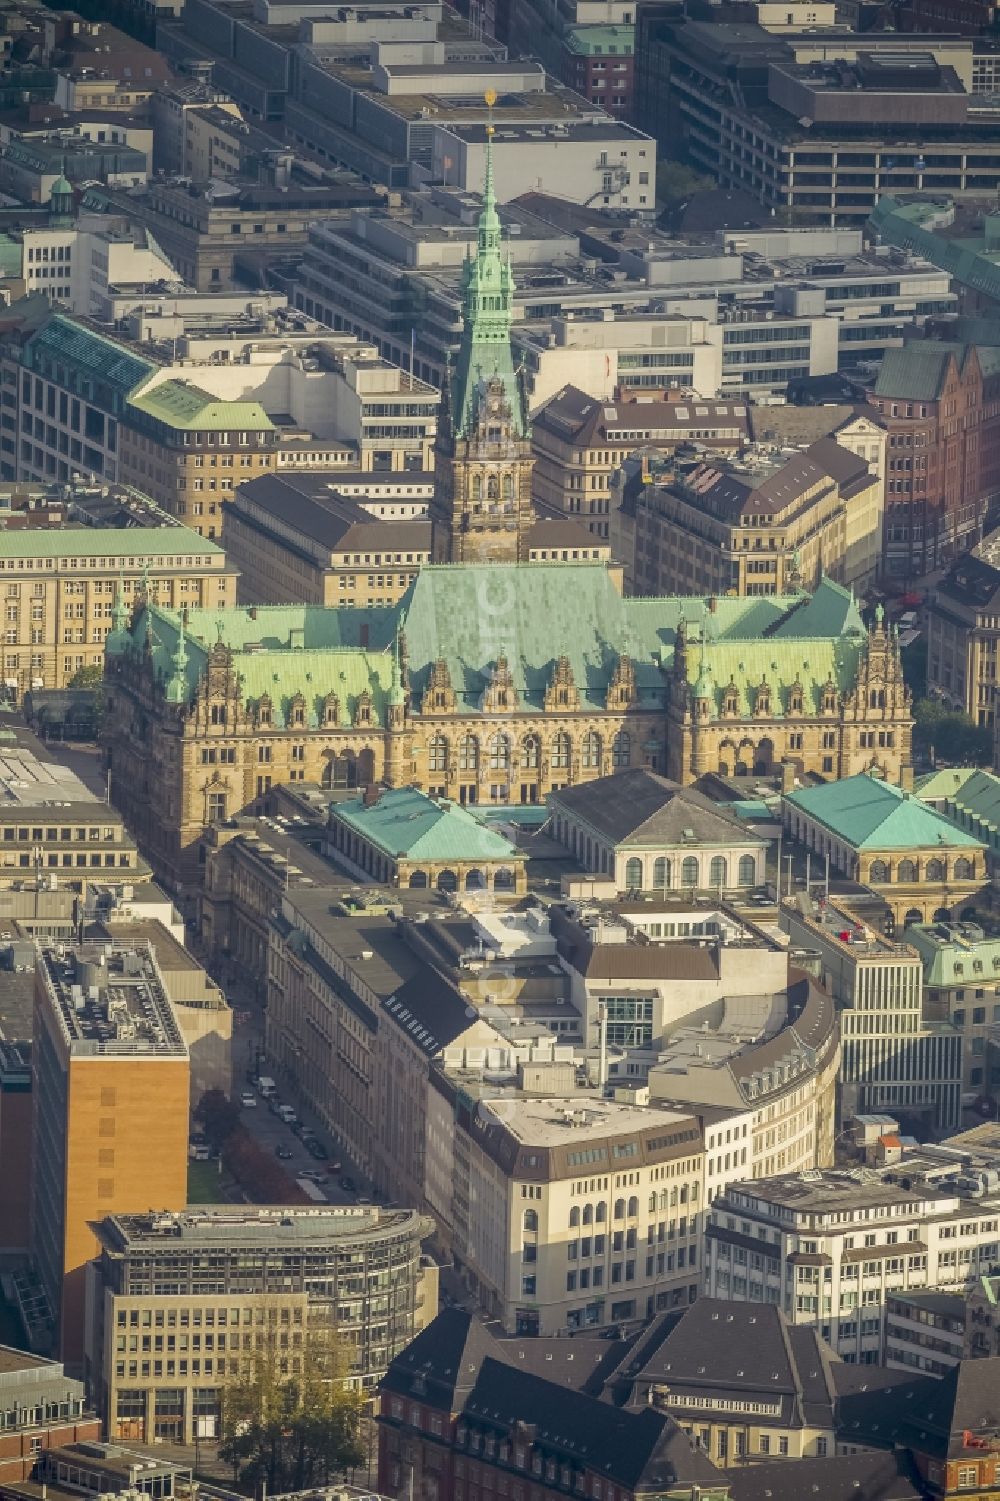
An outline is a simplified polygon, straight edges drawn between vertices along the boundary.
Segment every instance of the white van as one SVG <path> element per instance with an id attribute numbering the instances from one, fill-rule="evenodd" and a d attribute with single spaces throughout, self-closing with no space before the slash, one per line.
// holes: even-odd
<path id="1" fill-rule="evenodd" d="M 257 1088 L 259 1095 L 263 1098 L 268 1099 L 277 1093 L 277 1087 L 273 1078 L 266 1076 L 261 1076 L 257 1082 Z"/>

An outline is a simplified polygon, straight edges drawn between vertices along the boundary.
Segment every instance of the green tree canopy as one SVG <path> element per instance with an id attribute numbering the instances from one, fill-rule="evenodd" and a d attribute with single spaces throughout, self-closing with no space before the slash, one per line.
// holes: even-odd
<path id="1" fill-rule="evenodd" d="M 77 669 L 68 683 L 68 687 L 72 689 L 98 689 L 102 686 L 104 674 L 102 664 L 91 664 Z"/>
<path id="2" fill-rule="evenodd" d="M 992 762 L 993 739 L 991 730 L 979 727 L 964 713 L 949 709 L 937 700 L 921 697 L 914 705 L 914 746 L 928 756 L 932 751 L 938 758 L 961 765 L 988 765 Z"/>
<path id="3" fill-rule="evenodd" d="M 263 1482 L 269 1495 L 327 1485 L 364 1461 L 359 1432 L 364 1396 L 344 1383 L 347 1363 L 345 1348 L 337 1336 L 333 1316 L 315 1308 L 306 1326 L 280 1322 L 286 1308 L 266 1308 L 264 1326 L 255 1328 L 255 1349 L 245 1353 L 239 1373 L 227 1382 L 222 1394 L 220 1458 L 233 1466 L 235 1481 L 250 1493 L 258 1493 Z"/>

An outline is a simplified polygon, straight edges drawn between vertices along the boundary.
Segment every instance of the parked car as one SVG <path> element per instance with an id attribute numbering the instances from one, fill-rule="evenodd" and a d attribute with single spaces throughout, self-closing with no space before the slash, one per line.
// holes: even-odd
<path id="1" fill-rule="evenodd" d="M 305 1169 L 297 1175 L 319 1186 L 323 1185 L 325 1181 L 324 1175 L 316 1170 L 311 1170 Z"/>
<path id="2" fill-rule="evenodd" d="M 326 1160 L 329 1154 L 324 1146 L 318 1140 L 310 1139 L 305 1144 L 307 1149 L 316 1160 Z"/>
<path id="3" fill-rule="evenodd" d="M 279 1144 L 274 1148 L 276 1157 L 283 1161 L 293 1160 L 293 1152 L 287 1147 Z"/>
<path id="4" fill-rule="evenodd" d="M 280 1115 L 281 1103 L 277 1096 L 275 1096 L 269 1100 L 269 1109 L 272 1114 L 276 1116 Z"/>
<path id="5" fill-rule="evenodd" d="M 257 1108 L 257 1097 L 253 1092 L 245 1091 L 241 1094 L 240 1103 L 242 1108 Z"/>
<path id="6" fill-rule="evenodd" d="M 344 1174 L 339 1181 L 339 1186 L 344 1192 L 353 1193 L 356 1191 L 356 1184 L 353 1178 L 349 1175 Z"/>

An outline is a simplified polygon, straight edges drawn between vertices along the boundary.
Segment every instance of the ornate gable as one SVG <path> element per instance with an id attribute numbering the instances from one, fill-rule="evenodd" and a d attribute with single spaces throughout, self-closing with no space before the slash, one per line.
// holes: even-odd
<path id="1" fill-rule="evenodd" d="M 606 699 L 606 707 L 608 711 L 623 712 L 633 707 L 637 701 L 637 694 L 635 668 L 631 657 L 623 653 L 617 661 L 608 688 Z"/>
<path id="2" fill-rule="evenodd" d="M 577 711 L 580 706 L 580 695 L 575 683 L 573 671 L 568 656 L 562 655 L 556 662 L 544 696 L 544 708 L 546 712 Z"/>
<path id="3" fill-rule="evenodd" d="M 421 711 L 422 715 L 449 715 L 455 712 L 457 703 L 456 696 L 452 686 L 449 669 L 444 659 L 439 658 L 432 663 L 429 674 L 427 686 L 422 698 Z"/>
<path id="4" fill-rule="evenodd" d="M 483 713 L 491 713 L 513 711 L 519 708 L 519 698 L 506 656 L 501 655 L 498 659 L 491 675 L 491 679 L 483 693 L 480 706 Z"/>

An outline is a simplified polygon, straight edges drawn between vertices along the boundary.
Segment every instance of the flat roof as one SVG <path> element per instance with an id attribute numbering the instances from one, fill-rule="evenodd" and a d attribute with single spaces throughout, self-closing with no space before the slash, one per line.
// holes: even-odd
<path id="1" fill-rule="evenodd" d="M 110 824 L 121 824 L 121 819 L 117 812 L 101 802 L 69 767 L 58 762 L 40 760 L 29 746 L 8 741 L 4 732 L 0 732 L 0 813 L 22 809 L 46 810 L 46 818 L 71 814 L 75 817 L 96 817 L 100 808 Z"/>
<path id="2" fill-rule="evenodd" d="M 589 1093 L 556 1098 L 537 1099 L 508 1094 L 497 1100 L 482 1099 L 480 1112 L 526 1145 L 560 1146 L 575 1142 L 606 1138 L 610 1135 L 627 1134 L 659 1125 L 672 1126 L 693 1120 L 694 1112 L 682 1112 L 651 1106 L 634 1105 L 605 1099 Z"/>
<path id="3" fill-rule="evenodd" d="M 41 962 L 47 989 L 61 1023 L 64 1037 L 73 1056 L 101 1056 L 134 1059 L 145 1057 L 188 1057 L 188 1051 L 165 991 L 151 949 L 132 946 L 125 948 L 98 941 L 59 953 L 53 945 L 42 949 Z"/>
<path id="4" fill-rule="evenodd" d="M 431 1222 L 414 1210 L 391 1210 L 373 1206 L 247 1206 L 191 1208 L 178 1213 L 109 1216 L 103 1223 L 103 1244 L 119 1251 L 133 1251 L 162 1245 L 167 1251 L 179 1245 L 237 1247 L 252 1244 L 267 1249 L 346 1239 L 370 1238 L 388 1233 L 417 1233 L 422 1239 L 429 1231 Z"/>
<path id="5" fill-rule="evenodd" d="M 223 548 L 185 527 L 161 526 L 118 528 L 98 528 L 87 526 L 65 526 L 57 528 L 4 530 L 1 551 L 4 559 L 55 558 L 76 556 L 101 557 L 118 560 L 131 556 L 141 560 L 192 554 L 222 556 Z"/>

